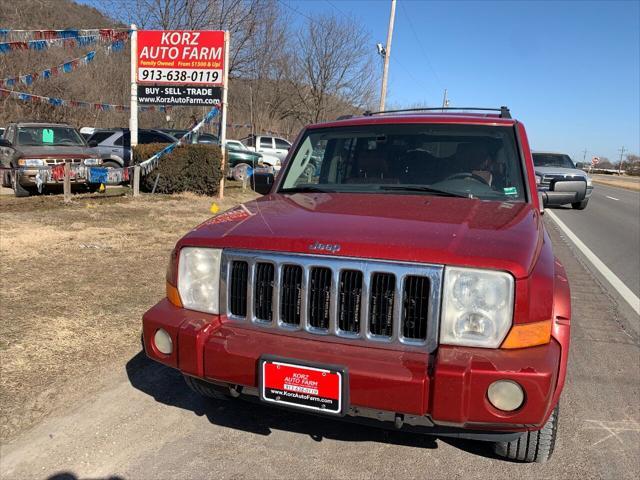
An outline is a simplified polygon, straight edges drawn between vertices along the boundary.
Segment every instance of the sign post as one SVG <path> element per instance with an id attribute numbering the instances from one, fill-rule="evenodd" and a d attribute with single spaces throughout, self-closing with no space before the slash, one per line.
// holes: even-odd
<path id="1" fill-rule="evenodd" d="M 138 106 L 136 73 L 137 69 L 137 26 L 132 23 L 131 28 L 131 79 L 130 102 L 130 123 L 129 127 L 130 131 L 130 144 L 132 148 L 136 146 L 138 142 Z"/>
<path id="2" fill-rule="evenodd" d="M 220 136 L 219 140 L 221 149 L 221 166 L 222 174 L 220 182 L 218 197 L 221 201 L 224 197 L 224 189 L 226 166 L 226 134 L 227 112 L 228 79 L 228 68 L 229 46 L 229 32 L 225 30 L 224 45 L 224 53 L 225 61 L 223 73 L 222 102 Z"/>

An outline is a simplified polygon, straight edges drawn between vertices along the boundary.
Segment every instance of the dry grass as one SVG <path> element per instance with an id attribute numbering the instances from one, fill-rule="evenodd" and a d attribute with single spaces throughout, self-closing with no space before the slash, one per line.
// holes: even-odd
<path id="1" fill-rule="evenodd" d="M 640 191 L 640 181 L 637 180 L 637 178 L 632 178 L 609 176 L 600 175 L 596 176 L 594 174 L 593 178 L 593 182 L 597 184 L 601 184 L 607 186 L 622 188 L 635 191 Z"/>
<path id="2" fill-rule="evenodd" d="M 164 275 L 168 254 L 178 238 L 194 226 L 209 217 L 212 198 L 188 194 L 170 196 L 149 196 L 134 200 L 123 196 L 108 197 L 78 196 L 71 205 L 64 205 L 60 195 L 21 199 L 5 196 L 0 197 L 0 378 L 0 439 L 5 440 L 49 413 L 66 390 L 90 385 L 98 370 L 111 365 L 121 368 L 131 350 L 139 345 L 140 320 L 142 313 L 164 295 Z M 224 202 L 219 203 L 221 211 L 256 196 L 253 192 L 243 193 L 238 189 L 230 188 Z"/>

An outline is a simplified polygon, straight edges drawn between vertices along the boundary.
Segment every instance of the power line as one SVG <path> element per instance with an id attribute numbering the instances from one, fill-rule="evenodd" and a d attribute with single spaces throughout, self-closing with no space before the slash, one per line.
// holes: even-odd
<path id="1" fill-rule="evenodd" d="M 428 66 L 432 72 L 435 78 L 442 88 L 444 85 L 432 64 L 420 39 L 414 27 L 410 17 L 403 2 L 401 5 L 402 9 L 418 45 L 425 59 Z"/>
<path id="2" fill-rule="evenodd" d="M 314 23 L 316 23 L 316 22 L 313 18 L 309 16 L 297 9 L 289 5 L 282 0 L 278 0 L 278 2 L 287 8 L 296 13 L 304 17 Z"/>
<path id="3" fill-rule="evenodd" d="M 333 3 L 329 0 L 325 0 L 326 4 L 327 3 L 336 10 L 346 16 L 349 16 L 345 11 L 339 8 Z"/>

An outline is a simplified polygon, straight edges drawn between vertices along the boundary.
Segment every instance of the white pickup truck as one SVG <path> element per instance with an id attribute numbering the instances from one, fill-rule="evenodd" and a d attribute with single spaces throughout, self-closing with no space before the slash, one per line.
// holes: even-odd
<path id="1" fill-rule="evenodd" d="M 270 136 L 250 136 L 243 142 L 249 149 L 267 155 L 271 155 L 280 159 L 281 161 L 285 159 L 291 146 L 290 142 L 282 138 Z"/>

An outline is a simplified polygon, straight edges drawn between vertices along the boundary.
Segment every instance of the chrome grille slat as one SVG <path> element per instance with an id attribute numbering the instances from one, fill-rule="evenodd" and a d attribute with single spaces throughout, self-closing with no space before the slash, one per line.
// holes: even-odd
<path id="1" fill-rule="evenodd" d="M 346 340 L 385 343 L 392 347 L 413 346 L 432 351 L 437 347 L 438 322 L 440 307 L 440 295 L 443 267 L 439 265 L 429 265 L 316 255 L 291 254 L 237 250 L 223 250 L 220 307 L 229 320 L 252 323 L 262 328 L 271 328 L 320 336 L 336 336 Z M 247 316 L 234 315 L 231 310 L 232 265 L 235 260 L 248 263 Z M 421 290 L 415 306 L 421 314 L 419 318 L 422 324 L 413 325 L 413 330 L 405 325 L 405 282 L 409 276 L 425 278 L 421 282 L 429 286 Z M 272 322 L 264 319 L 266 311 L 258 306 L 256 295 L 266 294 L 257 283 L 262 278 L 258 274 L 259 264 L 273 264 L 273 277 L 271 311 Z M 344 300 L 350 302 L 341 308 L 341 281 L 345 281 L 342 287 L 346 288 Z M 370 323 L 375 308 L 375 324 Z M 340 313 L 347 313 L 342 318 L 340 323 Z M 391 313 L 392 326 L 388 325 Z M 327 325 L 327 304 L 329 313 Z"/>

